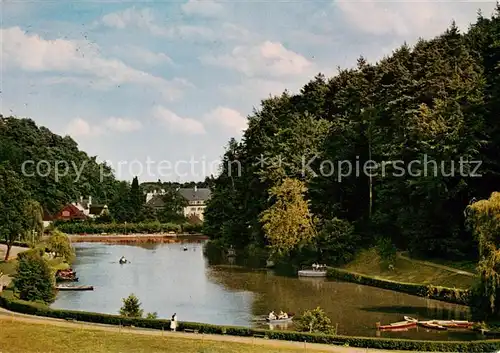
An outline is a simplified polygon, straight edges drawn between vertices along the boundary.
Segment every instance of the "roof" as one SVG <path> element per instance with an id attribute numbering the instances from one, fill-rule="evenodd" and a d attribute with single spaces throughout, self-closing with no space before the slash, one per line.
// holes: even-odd
<path id="1" fill-rule="evenodd" d="M 69 204 L 65 206 L 55 215 L 54 219 L 86 219 L 87 217 L 79 208 L 72 204 Z M 69 212 L 69 216 L 64 216 L 63 213 L 65 211 Z"/>
<path id="2" fill-rule="evenodd" d="M 93 203 L 90 207 L 89 212 L 89 214 L 95 215 L 99 215 L 104 211 L 102 210 L 107 209 L 107 206 L 105 205 L 93 205 Z"/>
<path id="3" fill-rule="evenodd" d="M 196 190 L 193 188 L 180 188 L 178 191 L 180 195 L 186 199 L 188 201 L 206 201 L 210 199 L 211 194 L 211 190 L 207 188 L 197 188 Z"/>
<path id="4" fill-rule="evenodd" d="M 164 207 L 165 203 L 164 199 L 164 195 L 158 194 L 156 195 L 154 195 L 147 203 L 148 206 L 155 207 Z"/>

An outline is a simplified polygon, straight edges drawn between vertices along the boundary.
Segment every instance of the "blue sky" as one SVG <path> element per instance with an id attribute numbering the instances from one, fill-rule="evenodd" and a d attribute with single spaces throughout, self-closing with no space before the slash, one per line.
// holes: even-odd
<path id="1" fill-rule="evenodd" d="M 73 1 L 5 1 L 1 3 L 1 78 L 0 113 L 29 118 L 57 133 L 71 135 L 86 152 L 110 163 L 120 179 L 130 179 L 138 173 L 140 180 L 199 180 L 213 172 L 229 138 L 240 137 L 247 117 L 263 98 L 287 89 L 294 93 L 318 72 L 333 76 L 337 67 L 351 67 L 361 54 L 371 61 L 379 60 L 404 42 L 412 44 L 420 37 L 430 38 L 444 31 L 454 19 L 462 30 L 475 21 L 479 7 L 486 16 L 492 13 L 496 2 L 376 1 L 219 1 L 206 0 L 121 2 Z"/>

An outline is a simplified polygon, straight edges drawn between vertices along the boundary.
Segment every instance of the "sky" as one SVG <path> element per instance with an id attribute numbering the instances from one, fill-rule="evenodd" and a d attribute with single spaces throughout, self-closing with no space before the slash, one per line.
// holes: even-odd
<path id="1" fill-rule="evenodd" d="M 70 135 L 85 152 L 111 164 L 118 178 L 129 180 L 138 174 L 140 181 L 180 181 L 203 180 L 206 175 L 215 174 L 225 147 L 231 137 L 240 138 L 253 109 L 258 108 L 261 100 L 284 91 L 296 92 L 319 72 L 329 77 L 335 75 L 338 67 L 351 68 L 362 54 L 370 63 L 379 60 L 405 42 L 411 45 L 420 37 L 431 38 L 445 31 L 454 19 L 462 31 L 476 20 L 478 8 L 486 16 L 491 15 L 496 1 L 331 1 L 318 0 L 262 1 L 242 0 L 124 1 L 93 1 L 1 0 L 0 5 L 0 76 L 0 114 L 27 117 L 61 135 Z"/>

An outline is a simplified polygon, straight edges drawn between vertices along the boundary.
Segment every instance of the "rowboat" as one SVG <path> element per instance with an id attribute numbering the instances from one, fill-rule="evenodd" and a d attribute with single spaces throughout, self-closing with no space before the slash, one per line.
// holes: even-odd
<path id="1" fill-rule="evenodd" d="M 447 327 L 445 327 L 436 323 L 436 321 L 420 321 L 419 320 L 418 325 L 429 329 L 440 330 L 447 330 Z"/>
<path id="2" fill-rule="evenodd" d="M 327 271 L 315 270 L 302 270 L 298 271 L 298 276 L 301 277 L 326 277 L 327 275 Z"/>
<path id="3" fill-rule="evenodd" d="M 448 328 L 453 328 L 466 329 L 470 328 L 475 324 L 472 322 L 461 320 L 436 320 L 432 322 L 438 325 Z"/>
<path id="4" fill-rule="evenodd" d="M 405 320 L 409 322 L 418 322 L 418 320 L 414 318 L 408 316 L 404 316 L 404 320 Z"/>
<path id="5" fill-rule="evenodd" d="M 60 285 L 55 287 L 57 290 L 64 291 L 85 291 L 94 290 L 94 287 L 92 286 L 83 286 L 85 285 L 79 286 L 64 286 Z"/>
<path id="6" fill-rule="evenodd" d="M 384 325 L 377 327 L 381 330 L 393 330 L 406 329 L 414 327 L 416 327 L 417 324 L 416 321 L 400 321 L 402 322 L 398 322 L 387 325 Z"/>
<path id="7" fill-rule="evenodd" d="M 273 324 L 288 323 L 292 321 L 293 320 L 293 316 L 289 316 L 288 318 L 283 319 L 279 319 L 271 320 L 268 318 L 266 318 L 266 321 L 269 323 Z"/>

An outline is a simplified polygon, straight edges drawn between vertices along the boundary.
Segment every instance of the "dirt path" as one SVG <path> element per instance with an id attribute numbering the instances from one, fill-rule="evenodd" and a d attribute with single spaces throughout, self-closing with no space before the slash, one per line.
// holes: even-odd
<path id="1" fill-rule="evenodd" d="M 412 262 L 417 263 L 428 266 L 445 270 L 458 274 L 472 277 L 476 277 L 476 275 L 472 273 L 447 266 L 434 263 L 421 260 L 419 260 L 413 259 L 398 253 L 398 257 Z"/>
<path id="2" fill-rule="evenodd" d="M 321 351 L 339 353 L 408 353 L 411 351 L 394 351 L 337 346 L 296 342 L 273 340 L 259 338 L 218 335 L 188 333 L 178 332 L 165 332 L 157 330 L 144 329 L 140 328 L 126 328 L 109 325 L 80 322 L 74 322 L 58 319 L 34 316 L 16 313 L 0 308 L 0 320 L 10 320 L 42 325 L 48 325 L 78 329 L 84 328 L 94 330 L 152 336 L 162 336 L 198 340 L 203 340 L 225 342 L 235 342 L 245 344 L 252 344 L 270 347 L 304 349 L 314 351 Z"/>
<path id="3" fill-rule="evenodd" d="M 15 259 L 19 253 L 23 252 L 30 249 L 23 247 L 13 246 L 9 255 L 9 260 Z M 0 244 L 0 259 L 3 261 L 7 250 L 7 245 L 3 244 Z"/>

